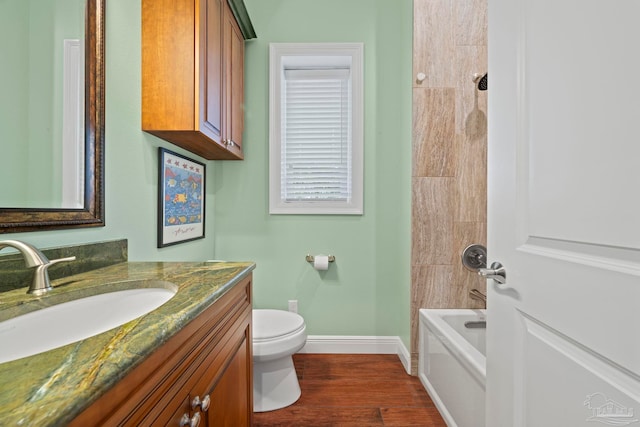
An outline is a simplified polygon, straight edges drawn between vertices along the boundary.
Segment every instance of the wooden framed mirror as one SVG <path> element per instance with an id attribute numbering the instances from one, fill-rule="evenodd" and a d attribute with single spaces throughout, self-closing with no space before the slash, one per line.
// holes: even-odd
<path id="1" fill-rule="evenodd" d="M 0 200 L 0 233 L 7 233 L 61 229 L 80 227 L 93 227 L 104 226 L 104 158 L 105 106 L 105 66 L 104 62 L 105 42 L 105 0 L 86 0 L 84 8 L 84 45 L 84 129 L 78 138 L 81 145 L 84 138 L 84 162 L 82 166 L 82 157 L 77 161 L 81 164 L 80 180 L 84 179 L 80 191 L 79 204 L 75 207 L 6 207 Z M 9 142 L 15 146 L 22 143 L 19 139 Z M 33 173 L 32 169 L 26 168 L 28 173 Z M 5 161 L 12 162 L 10 157 Z M 26 121 L 35 119 L 31 117 Z"/>

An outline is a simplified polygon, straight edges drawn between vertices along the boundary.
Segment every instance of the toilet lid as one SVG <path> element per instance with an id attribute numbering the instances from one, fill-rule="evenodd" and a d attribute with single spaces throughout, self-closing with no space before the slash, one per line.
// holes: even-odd
<path id="1" fill-rule="evenodd" d="M 299 314 L 287 311 L 267 309 L 254 309 L 252 313 L 253 319 L 253 339 L 258 340 L 273 339 L 296 332 L 304 327 L 304 320 Z"/>

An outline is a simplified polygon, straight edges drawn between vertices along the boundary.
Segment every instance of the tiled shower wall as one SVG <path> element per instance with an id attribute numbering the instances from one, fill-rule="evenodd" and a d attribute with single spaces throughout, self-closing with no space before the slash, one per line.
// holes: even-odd
<path id="1" fill-rule="evenodd" d="M 418 343 L 418 308 L 481 308 L 483 304 L 468 297 L 470 289 L 477 288 L 485 293 L 485 282 L 476 274 L 466 270 L 459 259 L 462 251 L 468 244 L 477 243 L 486 244 L 487 91 L 478 91 L 473 79 L 475 73 L 482 75 L 487 71 L 487 0 L 414 0 L 413 83 L 412 246 L 412 318 L 412 366 L 417 367 Z M 418 79 L 419 72 L 424 74 L 424 79 Z"/>

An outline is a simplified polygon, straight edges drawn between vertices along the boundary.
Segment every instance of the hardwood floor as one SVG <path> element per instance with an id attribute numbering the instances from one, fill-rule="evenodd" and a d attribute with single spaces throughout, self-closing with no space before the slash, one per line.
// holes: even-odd
<path id="1" fill-rule="evenodd" d="M 297 427 L 319 427 L 342 426 L 364 427 L 373 426 L 401 426 L 446 427 L 446 425 L 417 377 L 408 376 L 396 355 L 297 354 L 293 357 L 301 389 L 301 397 L 295 404 L 279 410 L 254 414 L 254 427 L 288 426 Z"/>

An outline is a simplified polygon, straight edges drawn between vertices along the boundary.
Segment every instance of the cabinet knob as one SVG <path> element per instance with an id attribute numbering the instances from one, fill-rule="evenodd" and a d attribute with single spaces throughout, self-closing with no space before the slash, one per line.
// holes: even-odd
<path id="1" fill-rule="evenodd" d="M 205 412 L 209 409 L 210 403 L 210 397 L 209 395 L 205 395 L 203 399 L 201 400 L 199 396 L 197 396 L 192 400 L 191 405 L 192 409 L 195 410 L 199 407 L 201 411 Z"/>
<path id="2" fill-rule="evenodd" d="M 417 74 L 416 79 L 419 83 L 422 83 L 426 78 L 426 74 L 421 72 Z"/>
<path id="3" fill-rule="evenodd" d="M 201 419 L 200 412 L 196 412 L 191 419 L 187 413 L 183 414 L 183 415 L 180 421 L 180 427 L 198 427 Z"/>
<path id="4" fill-rule="evenodd" d="M 238 145 L 233 141 L 234 140 L 228 139 L 224 141 L 224 142 L 227 147 L 229 147 L 233 148 L 234 147 Z"/>

